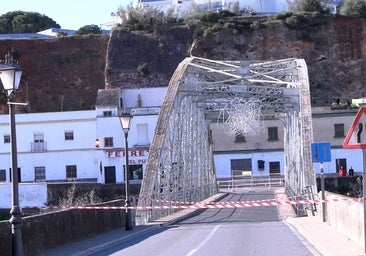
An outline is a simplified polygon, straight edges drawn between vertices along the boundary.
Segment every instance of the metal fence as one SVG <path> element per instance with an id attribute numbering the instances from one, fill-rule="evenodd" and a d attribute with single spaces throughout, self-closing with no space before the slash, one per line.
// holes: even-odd
<path id="1" fill-rule="evenodd" d="M 218 188 L 220 189 L 233 191 L 238 188 L 262 187 L 269 187 L 267 188 L 276 187 L 280 187 L 284 186 L 284 176 L 280 175 L 271 175 L 267 176 L 233 176 L 225 178 L 218 178 Z"/>

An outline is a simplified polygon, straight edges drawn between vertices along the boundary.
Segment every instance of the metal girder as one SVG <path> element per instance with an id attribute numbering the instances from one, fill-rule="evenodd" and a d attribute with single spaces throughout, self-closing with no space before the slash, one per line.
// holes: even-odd
<path id="1" fill-rule="evenodd" d="M 216 180 L 209 125 L 231 101 L 244 102 L 255 99 L 262 108 L 262 117 L 283 118 L 285 126 L 285 173 L 287 190 L 292 194 L 299 194 L 305 186 L 315 186 L 315 177 L 310 160 L 310 144 L 312 140 L 312 125 L 309 86 L 305 61 L 300 59 L 288 59 L 264 62 L 230 61 L 220 61 L 191 57 L 184 60 L 177 68 L 169 84 L 167 94 L 163 103 L 152 143 L 139 197 L 139 206 L 158 206 L 168 209 L 149 211 L 142 210 L 137 212 L 136 217 L 137 224 L 142 224 L 170 214 L 175 210 L 168 208 L 172 203 L 180 201 L 189 202 L 194 202 L 202 200 L 217 192 Z"/>

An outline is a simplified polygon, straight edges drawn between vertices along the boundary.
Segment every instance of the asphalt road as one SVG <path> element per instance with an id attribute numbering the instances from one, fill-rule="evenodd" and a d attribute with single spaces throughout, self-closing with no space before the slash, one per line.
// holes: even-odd
<path id="1" fill-rule="evenodd" d="M 159 229 L 155 229 L 94 253 L 89 255 L 99 255 L 158 256 L 180 256 L 207 255 L 212 256 L 221 255 L 258 255 L 262 256 L 269 255 L 291 256 L 320 255 L 315 248 L 310 245 L 304 238 L 284 222 L 280 219 L 277 207 L 273 206 L 266 207 L 239 208 L 223 209 L 208 209 L 198 215 L 171 226 Z M 227 202 L 266 200 L 275 198 L 273 191 L 265 189 L 250 192 L 240 193 L 231 193 L 221 201 Z"/>

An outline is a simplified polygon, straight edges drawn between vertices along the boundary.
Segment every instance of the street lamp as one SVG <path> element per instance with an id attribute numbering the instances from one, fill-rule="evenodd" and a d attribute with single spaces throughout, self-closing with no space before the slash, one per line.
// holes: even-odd
<path id="1" fill-rule="evenodd" d="M 131 123 L 133 116 L 129 113 L 122 113 L 119 118 L 120 118 L 121 125 L 124 133 L 125 141 L 125 198 L 125 218 L 126 216 L 125 223 L 125 230 L 131 230 L 133 229 L 133 225 L 131 219 L 131 212 L 129 208 L 130 207 L 129 194 L 129 179 L 130 179 L 129 175 L 128 144 L 128 133 L 130 129 Z"/>
<path id="2" fill-rule="evenodd" d="M 12 193 L 12 207 L 10 212 L 11 216 L 10 222 L 12 226 L 12 254 L 17 256 L 23 255 L 22 235 L 21 230 L 21 222 L 22 222 L 20 209 L 19 204 L 19 190 L 18 185 L 19 179 L 18 175 L 17 156 L 16 129 L 15 118 L 14 106 L 16 103 L 14 102 L 15 98 L 15 94 L 19 87 L 22 72 L 20 67 L 17 62 L 13 58 L 12 54 L 9 53 L 5 55 L 5 59 L 0 61 L 0 78 L 4 88 L 8 101 L 10 121 L 11 154 L 11 171 Z"/>

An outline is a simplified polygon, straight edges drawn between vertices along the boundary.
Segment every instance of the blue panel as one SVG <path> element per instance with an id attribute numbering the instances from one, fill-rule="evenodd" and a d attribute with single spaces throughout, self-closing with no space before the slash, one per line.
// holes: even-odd
<path id="1" fill-rule="evenodd" d="M 312 143 L 311 146 L 312 158 L 312 162 L 331 162 L 331 147 L 329 142 L 323 142 L 319 143 Z"/>

